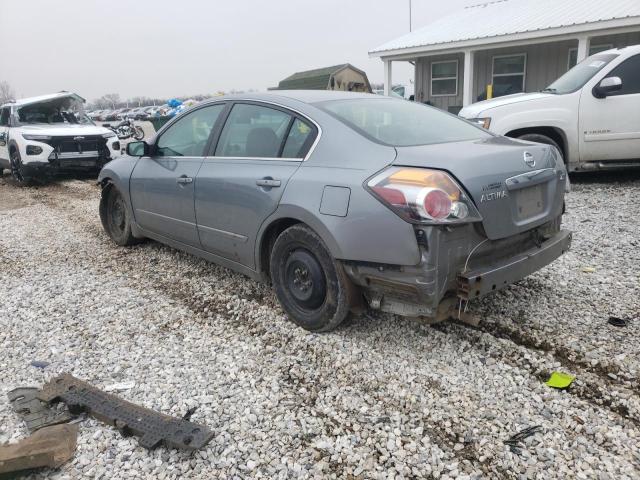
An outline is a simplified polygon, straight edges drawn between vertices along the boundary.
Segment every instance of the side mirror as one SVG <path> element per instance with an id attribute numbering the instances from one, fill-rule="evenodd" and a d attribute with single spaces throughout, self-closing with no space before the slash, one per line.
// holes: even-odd
<path id="1" fill-rule="evenodd" d="M 622 88 L 622 81 L 619 77 L 615 76 L 605 78 L 597 85 L 593 88 L 593 95 L 597 98 L 605 98 L 612 93 L 618 91 Z"/>
<path id="2" fill-rule="evenodd" d="M 150 151 L 150 147 L 148 143 L 144 141 L 137 141 L 128 143 L 126 147 L 126 151 L 127 155 L 137 157 L 148 156 Z"/>

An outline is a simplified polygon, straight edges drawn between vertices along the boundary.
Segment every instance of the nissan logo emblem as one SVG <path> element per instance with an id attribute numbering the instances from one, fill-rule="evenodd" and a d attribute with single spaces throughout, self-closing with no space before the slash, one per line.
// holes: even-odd
<path id="1" fill-rule="evenodd" d="M 526 165 L 532 168 L 535 166 L 535 160 L 533 156 L 530 152 L 525 151 L 524 154 L 524 161 Z"/>

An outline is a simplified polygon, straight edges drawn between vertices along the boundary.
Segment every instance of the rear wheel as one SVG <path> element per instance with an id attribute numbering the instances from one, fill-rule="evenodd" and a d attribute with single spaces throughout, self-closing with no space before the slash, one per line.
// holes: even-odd
<path id="1" fill-rule="evenodd" d="M 551 138 L 545 135 L 536 133 L 529 133 L 517 137 L 522 140 L 528 141 L 550 145 L 556 147 L 561 157 L 564 161 L 563 153 L 562 150 L 557 142 Z"/>
<path id="2" fill-rule="evenodd" d="M 25 174 L 24 169 L 19 152 L 16 148 L 12 148 L 10 154 L 10 165 L 11 175 L 14 181 L 18 184 L 24 186 L 31 184 L 32 179 Z"/>
<path id="3" fill-rule="evenodd" d="M 134 237 L 132 233 L 130 216 L 124 199 L 121 193 L 112 185 L 107 185 L 103 191 L 100 206 L 100 216 L 103 227 L 108 234 L 118 245 L 127 246 L 139 243 L 139 240 Z"/>
<path id="4" fill-rule="evenodd" d="M 350 307 L 350 292 L 352 287 L 340 264 L 333 259 L 318 235 L 305 225 L 297 224 L 287 229 L 279 235 L 275 242 L 271 253 L 270 268 L 271 277 L 276 294 L 283 308 L 293 322 L 304 329 L 315 332 L 323 332 L 333 330 L 347 317 Z"/>
<path id="5" fill-rule="evenodd" d="M 134 139 L 138 141 L 142 140 L 144 138 L 145 134 L 143 129 L 139 126 L 135 126 L 134 129 Z"/>

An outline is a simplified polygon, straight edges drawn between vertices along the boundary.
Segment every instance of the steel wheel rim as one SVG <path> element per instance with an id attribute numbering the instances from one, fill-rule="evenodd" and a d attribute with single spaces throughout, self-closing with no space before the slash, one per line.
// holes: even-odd
<path id="1" fill-rule="evenodd" d="M 109 214 L 109 224 L 113 231 L 122 234 L 126 227 L 126 212 L 125 208 L 124 203 L 120 195 L 117 195 L 112 202 Z"/>
<path id="2" fill-rule="evenodd" d="M 284 283 L 292 298 L 299 307 L 305 310 L 317 310 L 324 302 L 327 294 L 326 283 L 323 269 L 317 259 L 308 251 L 304 249 L 296 249 L 291 252 L 284 266 Z"/>

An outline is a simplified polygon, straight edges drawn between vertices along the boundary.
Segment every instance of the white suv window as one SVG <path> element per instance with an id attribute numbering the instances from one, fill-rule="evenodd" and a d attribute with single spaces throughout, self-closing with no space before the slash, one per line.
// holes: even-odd
<path id="1" fill-rule="evenodd" d="M 9 122 L 10 113 L 10 109 L 6 107 L 0 111 L 0 126 L 8 126 Z"/>

